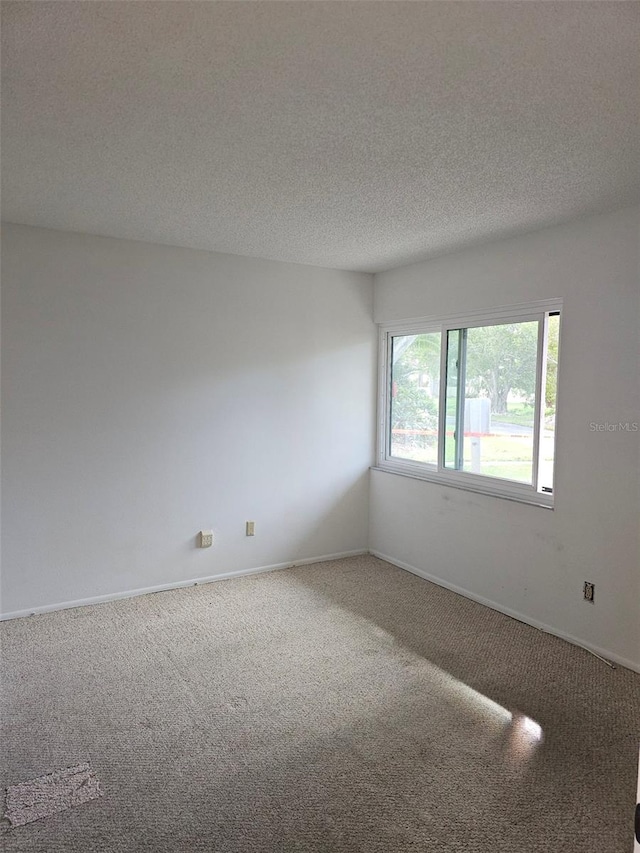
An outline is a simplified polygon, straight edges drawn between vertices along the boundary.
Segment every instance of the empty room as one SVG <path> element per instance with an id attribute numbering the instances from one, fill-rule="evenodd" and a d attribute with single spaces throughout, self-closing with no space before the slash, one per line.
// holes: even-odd
<path id="1" fill-rule="evenodd" d="M 0 847 L 8 853 L 144 853 L 634 853 L 640 842 L 640 2 L 370 2 L 366 0 L 2 0 L 2 40 L 2 558 L 0 582 Z"/>

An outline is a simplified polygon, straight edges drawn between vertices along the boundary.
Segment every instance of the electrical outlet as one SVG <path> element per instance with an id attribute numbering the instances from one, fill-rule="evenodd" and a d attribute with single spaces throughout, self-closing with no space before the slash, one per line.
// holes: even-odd
<path id="1" fill-rule="evenodd" d="M 255 534 L 255 522 L 253 521 L 247 521 L 246 524 L 246 535 L 247 537 L 256 535 Z"/>
<path id="2" fill-rule="evenodd" d="M 583 594 L 584 600 L 594 604 L 595 588 L 595 584 L 585 581 L 583 589 Z"/>
<path id="3" fill-rule="evenodd" d="M 200 548 L 206 548 L 213 546 L 213 531 L 209 530 L 200 531 Z"/>

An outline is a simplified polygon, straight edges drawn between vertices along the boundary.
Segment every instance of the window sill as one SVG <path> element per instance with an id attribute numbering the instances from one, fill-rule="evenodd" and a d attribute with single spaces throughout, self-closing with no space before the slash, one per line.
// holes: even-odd
<path id="1" fill-rule="evenodd" d="M 518 493 L 514 490 L 511 494 L 502 484 L 495 486 L 484 479 L 480 482 L 461 481 L 453 476 L 435 471 L 423 471 L 412 468 L 394 464 L 390 465 L 379 464 L 371 467 L 371 470 L 382 472 L 424 481 L 464 491 L 539 507 L 548 510 L 554 510 L 553 495 L 548 496 L 538 493 Z"/>

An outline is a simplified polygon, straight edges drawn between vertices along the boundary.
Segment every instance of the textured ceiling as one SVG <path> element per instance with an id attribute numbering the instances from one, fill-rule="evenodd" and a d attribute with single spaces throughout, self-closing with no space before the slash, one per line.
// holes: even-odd
<path id="1" fill-rule="evenodd" d="M 640 2 L 144 2 L 64 2 L 3 2 L 2 7 L 2 114 L 3 218 L 14 222 L 349 269 L 382 270 L 482 240 L 545 226 L 570 217 L 636 203 L 640 198 Z"/>

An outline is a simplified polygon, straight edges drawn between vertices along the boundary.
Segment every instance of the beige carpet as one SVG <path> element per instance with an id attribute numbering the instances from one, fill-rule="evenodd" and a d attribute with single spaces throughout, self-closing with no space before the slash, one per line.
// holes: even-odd
<path id="1" fill-rule="evenodd" d="M 368 556 L 332 562 L 3 623 L 3 786 L 16 784 L 64 767 L 89 762 L 99 780 L 103 797 L 2 834 L 6 851 L 123 853 L 129 851 L 268 853 L 272 851 L 386 853 L 421 851 L 480 853 L 623 853 L 632 848 L 640 715 L 640 677 L 622 668 L 613 671 L 589 654 Z"/>

